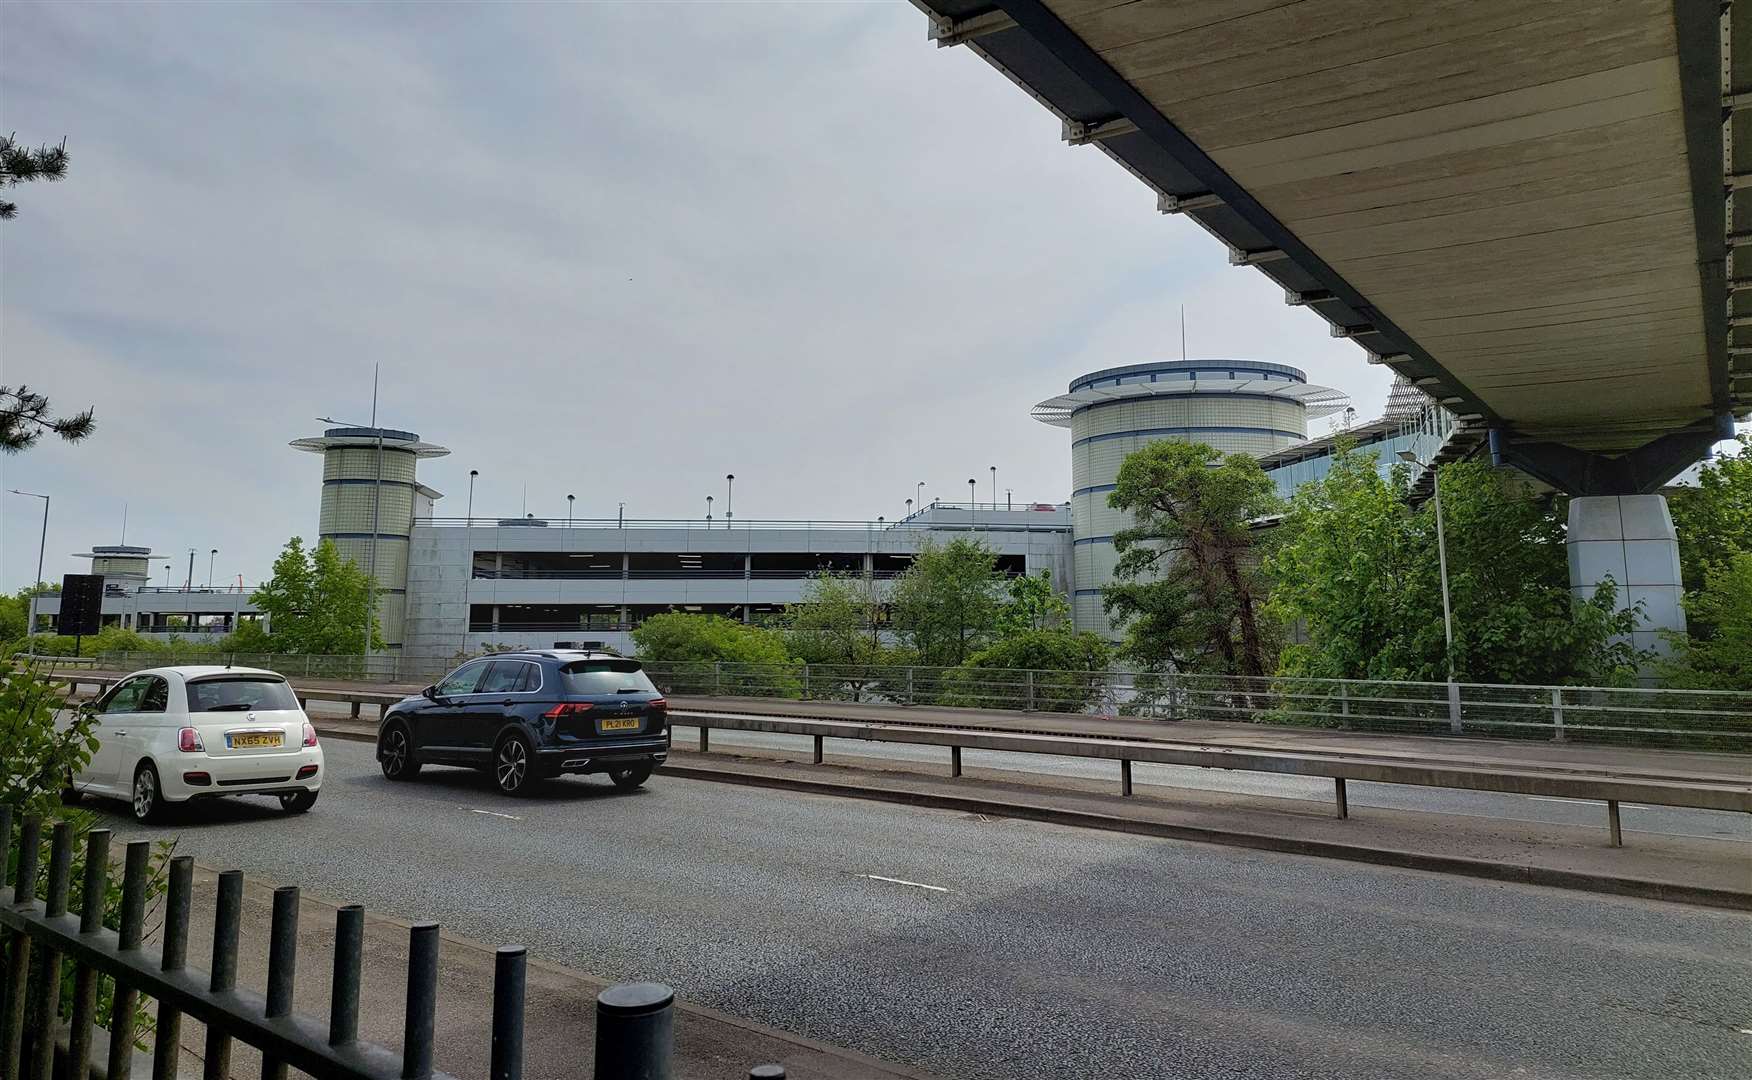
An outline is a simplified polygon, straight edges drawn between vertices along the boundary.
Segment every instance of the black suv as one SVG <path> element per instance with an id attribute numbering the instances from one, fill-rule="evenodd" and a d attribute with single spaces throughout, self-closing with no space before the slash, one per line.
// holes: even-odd
<path id="1" fill-rule="evenodd" d="M 669 746 L 666 702 L 636 661 L 612 654 L 557 650 L 501 653 L 469 661 L 432 686 L 392 707 L 380 722 L 376 753 L 384 776 L 396 781 L 412 779 L 425 764 L 469 766 L 488 770 L 504 794 L 523 794 L 538 780 L 566 773 L 607 773 L 619 789 L 637 788 L 666 759 Z"/>

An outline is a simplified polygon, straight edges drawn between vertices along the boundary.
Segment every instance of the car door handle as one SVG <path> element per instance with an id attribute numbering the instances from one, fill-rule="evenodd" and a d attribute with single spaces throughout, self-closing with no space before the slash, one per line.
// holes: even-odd
<path id="1" fill-rule="evenodd" d="M 118 737 L 124 737 L 129 733 L 125 730 L 113 730 L 111 734 Z"/>

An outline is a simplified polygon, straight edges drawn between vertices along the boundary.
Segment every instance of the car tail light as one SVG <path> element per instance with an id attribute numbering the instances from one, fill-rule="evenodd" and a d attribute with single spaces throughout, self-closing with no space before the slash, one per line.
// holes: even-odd
<path id="1" fill-rule="evenodd" d="M 180 752 L 204 752 L 204 746 L 198 731 L 192 727 L 181 727 L 178 733 L 178 747 Z"/>
<path id="2" fill-rule="evenodd" d="M 544 718 L 551 720 L 557 720 L 562 718 L 587 712 L 593 708 L 592 703 L 561 703 L 552 707 L 544 714 Z"/>
<path id="3" fill-rule="evenodd" d="M 308 721 L 303 724 L 302 733 L 302 747 L 309 748 L 318 746 L 318 741 L 317 734 L 312 724 Z"/>
<path id="4" fill-rule="evenodd" d="M 647 703 L 648 708 L 653 709 L 666 709 L 667 705 L 666 699 L 661 697 L 652 700 Z"/>

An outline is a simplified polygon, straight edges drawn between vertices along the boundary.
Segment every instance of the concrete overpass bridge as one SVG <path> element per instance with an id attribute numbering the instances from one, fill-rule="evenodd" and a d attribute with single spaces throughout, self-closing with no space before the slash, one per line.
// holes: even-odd
<path id="1" fill-rule="evenodd" d="M 1451 410 L 1495 458 L 1573 496 L 1571 583 L 1584 592 L 1604 572 L 1644 591 L 1655 626 L 1679 620 L 1673 529 L 1657 491 L 1752 409 L 1752 191 L 1752 77 L 1752 0 L 1427 0 L 1411 5 L 1335 0 L 916 0 L 938 46 L 967 46 L 1060 117 L 1067 142 L 1097 147 L 1156 191 L 1162 212 L 1185 214 L 1228 247 L 1230 263 L 1258 270 L 1348 338 Z"/>

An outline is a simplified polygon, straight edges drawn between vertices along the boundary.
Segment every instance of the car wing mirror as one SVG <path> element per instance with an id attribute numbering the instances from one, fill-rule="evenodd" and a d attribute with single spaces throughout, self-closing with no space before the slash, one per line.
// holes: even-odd
<path id="1" fill-rule="evenodd" d="M 436 702 L 439 700 L 435 685 L 426 685 L 420 692 L 421 696 L 431 701 Z"/>

